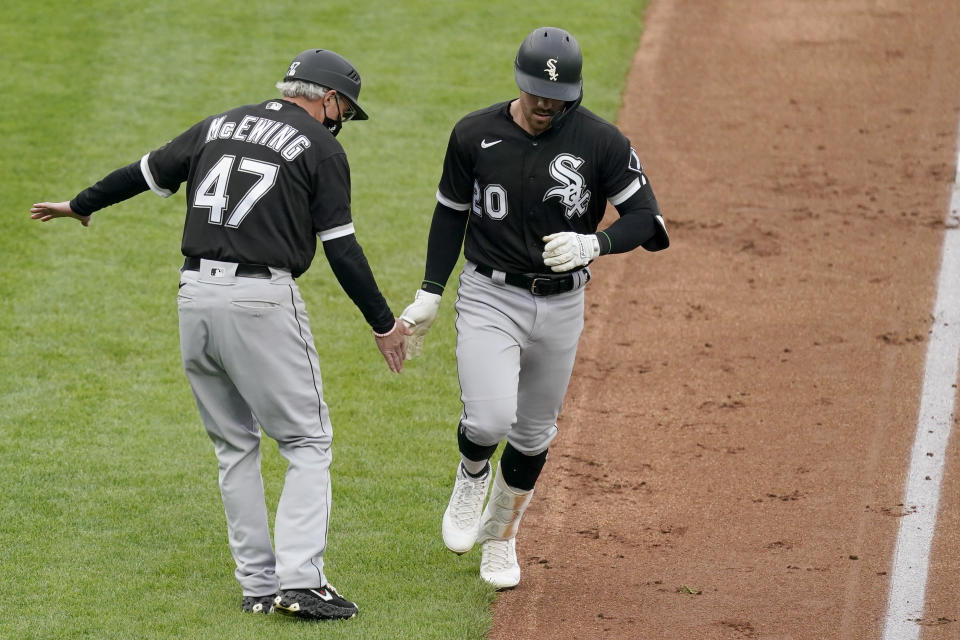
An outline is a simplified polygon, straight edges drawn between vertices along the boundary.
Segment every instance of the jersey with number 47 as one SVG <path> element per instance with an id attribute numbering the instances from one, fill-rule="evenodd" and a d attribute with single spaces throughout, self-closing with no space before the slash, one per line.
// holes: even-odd
<path id="1" fill-rule="evenodd" d="M 538 136 L 531 136 L 511 119 L 508 101 L 469 114 L 457 123 L 450 137 L 437 194 L 438 201 L 449 208 L 466 212 L 469 217 L 463 253 L 468 260 L 508 272 L 521 273 L 544 272 L 542 237 L 562 230 L 585 234 L 596 233 L 608 201 L 620 209 L 639 207 L 656 216 L 659 212 L 653 192 L 630 141 L 614 126 L 580 105 Z"/>
<path id="2" fill-rule="evenodd" d="M 329 131 L 298 105 L 282 99 L 244 106 L 204 119 L 162 147 L 144 155 L 140 167 L 152 191 L 164 196 L 172 195 L 186 181 L 187 212 L 182 241 L 182 252 L 186 256 L 288 268 L 295 277 L 306 271 L 315 256 L 317 236 L 323 241 L 353 233 L 350 205 L 350 174 L 345 152 Z"/>

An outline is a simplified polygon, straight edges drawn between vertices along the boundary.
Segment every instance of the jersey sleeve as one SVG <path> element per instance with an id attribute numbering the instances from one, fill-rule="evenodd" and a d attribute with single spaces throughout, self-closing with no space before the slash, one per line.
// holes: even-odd
<path id="1" fill-rule="evenodd" d="M 449 139 L 444 161 L 442 174 L 436 197 L 441 204 L 453 210 L 466 212 L 470 209 L 473 193 L 473 163 L 465 147 L 460 141 L 458 127 L 454 127 Z"/>
<path id="2" fill-rule="evenodd" d="M 101 209 L 123 201 L 148 189 L 148 185 L 141 173 L 139 163 L 135 162 L 112 172 L 97 183 L 81 191 L 70 203 L 71 209 L 79 215 L 89 215 Z"/>
<path id="3" fill-rule="evenodd" d="M 602 182 L 608 201 L 616 207 L 638 194 L 645 200 L 653 198 L 652 191 L 648 178 L 645 174 L 638 155 L 628 139 L 617 131 L 616 137 L 612 142 L 607 152 L 603 154 L 604 160 L 602 167 Z"/>
<path id="4" fill-rule="evenodd" d="M 630 250 L 640 245 L 649 251 L 658 251 L 669 247 L 669 239 L 657 200 L 637 154 L 627 138 L 618 132 L 619 141 L 615 144 L 612 152 L 605 155 L 608 160 L 604 168 L 603 182 L 609 203 L 615 206 L 621 218 L 598 235 L 601 239 L 601 253 L 617 253 Z"/>
<path id="5" fill-rule="evenodd" d="M 163 146 L 143 156 L 140 161 L 140 170 L 151 191 L 162 197 L 169 197 L 178 190 L 180 185 L 187 180 L 190 168 L 190 161 L 196 147 L 202 143 L 202 133 L 204 129 L 204 121 L 195 125 Z"/>
<path id="6" fill-rule="evenodd" d="M 355 233 L 351 213 L 351 182 L 349 165 L 345 153 L 335 153 L 322 160 L 313 174 L 314 186 L 311 207 L 314 229 L 322 243 Z"/>
<path id="7" fill-rule="evenodd" d="M 325 241 L 322 246 L 332 270 L 341 286 L 357 307 L 373 330 L 378 333 L 387 333 L 394 326 L 394 316 L 381 293 L 363 251 L 353 235 Z"/>

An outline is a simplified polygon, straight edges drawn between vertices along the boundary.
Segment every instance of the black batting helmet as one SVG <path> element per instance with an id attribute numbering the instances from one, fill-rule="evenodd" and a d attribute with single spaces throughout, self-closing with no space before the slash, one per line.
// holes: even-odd
<path id="1" fill-rule="evenodd" d="M 367 120 L 369 115 L 359 106 L 358 97 L 361 86 L 361 79 L 359 74 L 352 64 L 344 57 L 330 50 L 316 49 L 310 49 L 302 52 L 293 59 L 283 79 L 285 81 L 301 80 L 314 83 L 336 91 L 350 102 L 356 111 L 353 120 Z"/>
<path id="2" fill-rule="evenodd" d="M 518 86 L 524 92 L 541 97 L 570 102 L 580 98 L 582 90 L 582 55 L 578 44 L 572 35 L 565 30 L 553 27 L 541 27 L 529 34 L 520 46 L 515 61 L 515 79 Z"/>

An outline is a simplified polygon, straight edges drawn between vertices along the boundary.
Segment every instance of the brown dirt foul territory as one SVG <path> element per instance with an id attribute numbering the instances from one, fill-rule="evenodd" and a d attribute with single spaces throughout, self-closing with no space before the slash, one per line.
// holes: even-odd
<path id="1" fill-rule="evenodd" d="M 517 542 L 524 579 L 495 604 L 494 640 L 565 638 L 849 640 L 881 637 L 893 547 L 900 520 L 910 515 L 901 498 L 916 423 L 925 352 L 955 160 L 960 100 L 960 10 L 955 0 L 764 0 L 651 0 L 619 123 L 635 144 L 662 206 L 673 246 L 659 255 L 640 251 L 598 260 L 587 296 L 587 323 L 556 442 Z M 960 632 L 957 545 L 960 520 L 960 468 L 955 446 L 947 462 L 921 638 L 956 638 Z"/>

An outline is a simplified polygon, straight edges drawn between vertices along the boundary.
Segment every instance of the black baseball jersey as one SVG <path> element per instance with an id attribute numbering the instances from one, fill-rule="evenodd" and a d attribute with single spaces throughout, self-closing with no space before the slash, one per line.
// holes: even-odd
<path id="1" fill-rule="evenodd" d="M 350 210 L 350 171 L 344 150 L 329 131 L 301 107 L 286 100 L 270 100 L 263 103 L 239 107 L 203 120 L 165 145 L 143 156 L 140 167 L 152 191 L 168 197 L 186 181 L 187 211 L 181 249 L 185 256 L 287 268 L 295 277 L 307 270 L 315 255 L 318 234 L 322 242 L 354 233 Z"/>
<path id="2" fill-rule="evenodd" d="M 515 123 L 509 113 L 509 100 L 469 114 L 455 125 L 448 144 L 437 199 L 444 206 L 469 213 L 463 253 L 468 260 L 508 272 L 521 273 L 543 272 L 543 236 L 561 231 L 594 234 L 603 217 L 607 201 L 617 206 L 635 198 L 656 215 L 658 209 L 649 182 L 629 141 L 616 127 L 579 105 L 540 135 L 532 136 Z"/>

